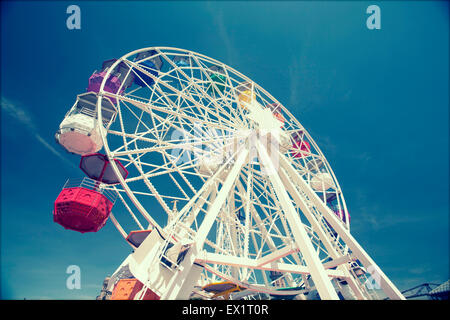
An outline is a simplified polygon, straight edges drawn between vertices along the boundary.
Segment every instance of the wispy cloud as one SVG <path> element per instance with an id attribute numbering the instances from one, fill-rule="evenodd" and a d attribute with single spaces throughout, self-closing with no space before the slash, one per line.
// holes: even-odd
<path id="1" fill-rule="evenodd" d="M 312 129 L 308 129 L 308 131 L 317 144 L 320 150 L 327 156 L 329 156 L 334 157 L 337 153 L 338 150 L 336 145 L 331 137 L 320 132 L 316 132 L 316 131 Z"/>
<path id="2" fill-rule="evenodd" d="M 360 190 L 353 190 L 353 194 L 356 195 L 356 202 L 361 204 L 355 210 L 357 213 L 357 220 L 356 218 L 352 220 L 352 225 L 354 229 L 363 230 L 368 230 L 365 228 L 370 228 L 375 231 L 378 231 L 391 228 L 399 225 L 414 224 L 422 223 L 431 218 L 426 215 L 411 215 L 397 214 L 386 212 L 387 209 L 376 203 L 369 201 L 369 197 Z"/>
<path id="3" fill-rule="evenodd" d="M 213 21 L 217 28 L 219 36 L 226 50 L 227 54 L 227 65 L 233 65 L 235 61 L 236 55 L 236 51 L 231 37 L 227 27 L 225 21 L 222 10 L 217 8 L 213 8 L 209 1 L 206 6 L 206 7 L 213 17 Z"/>
<path id="4" fill-rule="evenodd" d="M 33 122 L 29 114 L 22 109 L 15 103 L 13 103 L 7 99 L 3 97 L 1 99 L 1 104 L 2 110 L 6 112 L 6 113 L 14 118 L 21 123 L 29 130 L 33 132 L 37 131 L 36 127 Z"/>
<path id="5" fill-rule="evenodd" d="M 390 228 L 398 225 L 413 224 L 424 222 L 427 219 L 422 216 L 401 216 L 389 214 L 387 215 L 381 216 L 375 212 L 371 213 L 361 212 L 358 217 L 360 220 L 360 222 L 364 222 L 375 230 L 378 231 L 384 229 Z"/>
<path id="6" fill-rule="evenodd" d="M 13 102 L 3 97 L 1 99 L 1 109 L 7 114 L 16 120 L 24 126 L 44 147 L 56 156 L 67 165 L 74 166 L 74 164 L 67 159 L 58 151 L 52 146 L 40 135 L 37 127 L 31 117 L 29 113 L 22 106 L 21 108 L 17 102 Z"/>
<path id="7" fill-rule="evenodd" d="M 356 154 L 352 154 L 351 156 L 361 162 L 365 163 L 371 160 L 372 160 L 373 157 L 369 152 L 365 151 L 364 152 Z"/>

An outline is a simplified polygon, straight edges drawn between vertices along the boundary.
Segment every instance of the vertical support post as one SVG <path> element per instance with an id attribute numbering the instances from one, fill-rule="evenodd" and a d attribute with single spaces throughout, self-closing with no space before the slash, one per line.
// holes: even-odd
<path id="1" fill-rule="evenodd" d="M 280 168 L 279 172 L 281 180 L 283 181 L 285 185 L 287 190 L 301 210 L 317 234 L 327 250 L 329 255 L 334 259 L 340 258 L 335 248 L 314 216 L 298 191 L 292 183 L 283 168 Z M 365 299 L 361 291 L 358 287 L 355 281 L 348 270 L 343 265 L 342 267 L 344 272 L 347 276 L 349 281 L 350 286 L 354 292 L 355 296 L 359 299 Z"/>
<path id="2" fill-rule="evenodd" d="M 245 202 L 246 200 L 245 207 L 245 215 L 244 236 L 244 258 L 248 258 L 249 248 L 249 243 L 250 221 L 250 199 L 252 184 L 251 185 L 252 179 L 252 171 L 249 165 L 247 183 L 247 188 L 245 196 Z M 243 279 L 246 280 L 248 272 L 248 268 L 243 269 Z"/>
<path id="3" fill-rule="evenodd" d="M 264 166 L 268 176 L 273 186 L 289 224 L 295 240 L 305 260 L 321 299 L 328 300 L 339 300 L 339 299 L 335 290 L 310 240 L 286 190 L 265 148 L 260 141 L 256 142 L 259 158 Z"/>
<path id="4" fill-rule="evenodd" d="M 216 198 L 211 206 L 195 236 L 193 244 L 180 266 L 182 271 L 176 273 L 170 287 L 166 291 L 160 299 L 175 300 L 181 298 L 180 293 L 192 291 L 194 281 L 185 281 L 187 280 L 196 257 L 202 249 L 207 236 L 219 212 L 233 187 L 238 176 L 247 158 L 249 151 L 244 148 L 240 153 L 237 158 Z"/>
<path id="5" fill-rule="evenodd" d="M 235 201 L 234 192 L 229 193 L 228 204 L 228 208 L 227 206 L 228 213 L 228 217 L 225 218 L 228 222 L 228 226 L 231 237 L 232 251 L 236 256 L 239 255 L 239 250 L 240 250 L 238 242 L 238 236 L 236 228 L 234 225 L 234 220 L 232 216 L 233 215 L 235 214 Z M 235 268 L 232 268 L 231 270 L 233 278 L 238 279 L 239 275 Z"/>

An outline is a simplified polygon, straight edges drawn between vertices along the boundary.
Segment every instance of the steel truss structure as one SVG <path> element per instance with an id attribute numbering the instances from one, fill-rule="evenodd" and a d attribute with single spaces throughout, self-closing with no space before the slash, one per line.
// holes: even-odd
<path id="1" fill-rule="evenodd" d="M 119 185 L 101 186 L 118 192 L 118 201 L 126 210 L 110 215 L 111 219 L 124 238 L 133 230 L 153 230 L 143 243 L 126 258 L 120 267 L 127 265 L 135 277 L 163 299 L 187 299 L 194 294 L 207 296 L 201 288 L 209 283 L 231 281 L 247 292 L 235 292 L 231 297 L 249 297 L 258 292 L 273 296 L 292 295 L 304 298 L 316 291 L 321 299 L 377 299 L 373 283 L 392 299 L 405 298 L 350 233 L 350 219 L 342 191 L 327 160 L 307 131 L 281 103 L 253 81 L 227 65 L 201 54 L 177 48 L 151 47 L 130 52 L 116 61 L 107 72 L 98 94 L 97 119 L 105 152 L 110 160 L 117 159 L 127 168 L 129 175 L 123 180 L 114 161 L 112 167 L 120 181 Z M 133 87 L 116 94 L 104 90 L 105 80 L 123 61 L 129 68 L 125 77 L 139 78 L 145 85 Z M 101 105 L 104 97 L 114 101 L 117 112 L 115 120 L 105 127 L 102 121 Z M 157 58 L 163 63 L 160 69 L 148 67 L 142 62 Z M 140 59 L 145 52 L 153 53 Z"/>

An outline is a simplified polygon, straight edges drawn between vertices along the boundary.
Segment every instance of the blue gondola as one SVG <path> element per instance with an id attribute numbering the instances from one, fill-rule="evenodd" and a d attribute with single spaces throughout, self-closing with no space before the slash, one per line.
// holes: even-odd
<path id="1" fill-rule="evenodd" d="M 181 68 L 184 67 L 189 67 L 190 65 L 190 59 L 189 57 L 181 56 L 175 56 L 173 60 L 173 61 L 175 64 L 177 66 Z"/>
<path id="2" fill-rule="evenodd" d="M 158 76 L 162 66 L 162 59 L 158 56 L 154 56 L 158 53 L 154 50 L 150 50 L 145 52 L 139 53 L 136 57 L 134 61 L 137 62 L 142 69 L 158 78 Z M 142 87 L 154 85 L 154 79 L 147 74 L 135 68 L 136 75 L 134 79 L 135 84 Z M 148 58 L 152 56 L 156 57 Z"/>

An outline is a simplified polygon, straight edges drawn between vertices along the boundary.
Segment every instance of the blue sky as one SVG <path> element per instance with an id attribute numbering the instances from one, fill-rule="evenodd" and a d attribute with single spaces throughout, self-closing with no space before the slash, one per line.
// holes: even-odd
<path id="1" fill-rule="evenodd" d="M 51 220 L 53 203 L 67 178 L 84 176 L 77 167 L 79 158 L 64 151 L 54 140 L 54 134 L 60 122 L 77 95 L 86 89 L 89 76 L 104 61 L 143 47 L 168 46 L 192 50 L 220 60 L 251 78 L 284 104 L 312 135 L 330 163 L 343 190 L 352 219 L 352 234 L 401 290 L 426 282 L 441 283 L 449 278 L 449 161 L 448 157 L 449 119 L 449 10 L 447 2 L 340 2 L 312 1 L 264 2 L 187 1 L 175 2 L 1 2 L 1 296 L 5 299 L 93 299 L 98 293 L 104 277 L 112 273 L 130 251 L 110 221 L 98 234 L 81 234 L 65 230 Z M 66 25 L 66 7 L 75 3 L 81 7 L 81 30 L 67 30 Z M 366 26 L 366 7 L 376 3 L 381 9 L 381 30 L 369 30 Z M 81 290 L 66 289 L 66 267 L 74 264 L 81 267 Z"/>

